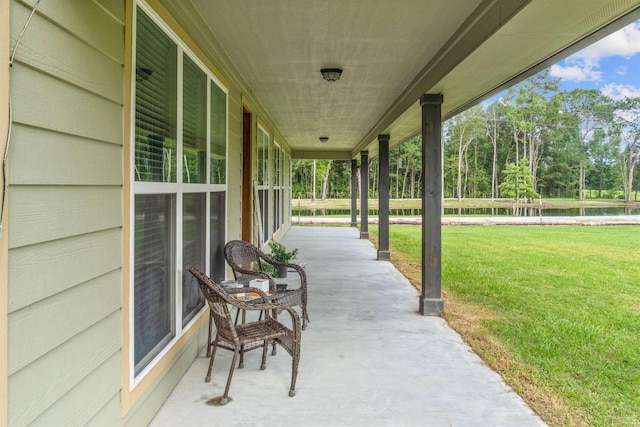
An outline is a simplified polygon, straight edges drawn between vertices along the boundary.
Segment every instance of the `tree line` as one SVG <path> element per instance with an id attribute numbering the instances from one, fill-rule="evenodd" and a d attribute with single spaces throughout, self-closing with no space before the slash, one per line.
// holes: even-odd
<path id="1" fill-rule="evenodd" d="M 559 79 L 552 78 L 546 70 L 513 87 L 492 103 L 473 107 L 443 123 L 443 191 L 446 198 L 501 198 L 528 199 L 539 197 L 585 199 L 587 194 L 602 198 L 623 198 L 627 203 L 637 198 L 640 176 L 640 103 L 640 97 L 615 100 L 596 89 L 576 89 L 561 92 Z M 295 160 L 292 164 L 293 198 L 350 198 L 351 161 Z M 415 136 L 390 150 L 390 193 L 392 198 L 419 198 L 422 190 L 421 136 Z M 377 198 L 378 173 L 377 158 L 370 162 L 370 197 Z"/>

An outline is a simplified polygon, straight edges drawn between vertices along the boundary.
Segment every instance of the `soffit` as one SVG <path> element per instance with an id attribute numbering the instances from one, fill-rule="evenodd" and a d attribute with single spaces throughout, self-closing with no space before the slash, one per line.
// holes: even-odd
<path id="1" fill-rule="evenodd" d="M 239 74 L 253 98 L 259 101 L 282 137 L 297 157 L 309 157 L 346 158 L 366 148 L 375 156 L 377 134 L 390 133 L 392 145 L 420 129 L 419 96 L 423 93 L 442 93 L 444 97 L 443 112 L 445 116 L 468 106 L 502 84 L 520 76 L 537 65 L 639 6 L 640 1 L 604 0 L 330 0 L 190 0 L 191 5 L 231 64 L 228 69 Z M 341 80 L 332 83 L 321 80 L 320 70 L 324 67 L 338 67 L 344 70 Z M 319 136 L 329 136 L 329 143 L 320 144 Z"/>

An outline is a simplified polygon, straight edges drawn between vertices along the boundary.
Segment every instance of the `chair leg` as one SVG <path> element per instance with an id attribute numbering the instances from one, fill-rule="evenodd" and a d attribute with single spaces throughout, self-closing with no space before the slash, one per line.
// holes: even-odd
<path id="1" fill-rule="evenodd" d="M 244 366 L 244 345 L 241 345 L 239 350 L 240 358 L 238 366 L 239 369 L 242 369 Z"/>
<path id="2" fill-rule="evenodd" d="M 272 353 L 271 351 L 272 356 L 275 356 L 277 354 L 276 345 L 277 344 L 275 340 L 273 340 L 272 349 Z M 273 309 L 275 310 L 272 310 L 272 316 L 274 320 L 277 320 L 277 310 Z"/>
<path id="3" fill-rule="evenodd" d="M 262 358 L 261 366 L 260 368 L 261 370 L 265 370 L 266 368 L 266 359 L 269 342 L 269 340 L 265 340 L 263 347 Z"/>
<path id="4" fill-rule="evenodd" d="M 235 366 L 235 364 L 239 351 L 240 350 L 236 348 L 234 351 L 233 359 L 232 360 L 228 377 L 224 393 L 219 404 L 224 405 L 228 403 L 228 394 Z"/>
<path id="5" fill-rule="evenodd" d="M 212 342 L 211 338 L 212 330 L 212 318 L 210 315 L 209 319 L 208 332 L 207 338 L 208 336 L 207 343 L 207 348 L 206 357 L 210 357 L 211 356 Z"/>
<path id="6" fill-rule="evenodd" d="M 206 374 L 205 381 L 207 383 L 211 381 L 211 373 L 214 360 L 217 348 L 217 335 L 215 341 L 211 343 L 212 349 L 207 375 Z"/>
<path id="7" fill-rule="evenodd" d="M 292 360 L 292 376 L 290 389 L 289 394 L 290 398 L 295 396 L 295 386 L 297 378 L 298 369 L 299 361 L 300 354 L 299 347 L 293 351 Z"/>

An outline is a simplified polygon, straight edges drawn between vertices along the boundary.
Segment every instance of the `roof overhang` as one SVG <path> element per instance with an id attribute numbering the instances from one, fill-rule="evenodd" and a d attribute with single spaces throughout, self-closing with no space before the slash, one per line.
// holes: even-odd
<path id="1" fill-rule="evenodd" d="M 422 123 L 418 99 L 425 93 L 443 93 L 442 117 L 448 118 L 622 27 L 640 18 L 640 0 L 369 0 L 365 1 L 291 0 L 228 1 L 224 0 L 161 0 L 183 26 L 194 33 L 205 50 L 215 54 L 220 70 L 243 91 L 259 103 L 283 143 L 289 147 L 294 158 L 350 159 L 364 150 L 376 155 L 378 134 L 390 134 L 392 146 L 419 132 Z M 341 78 L 334 82 L 323 81 L 320 72 L 323 67 L 338 67 L 344 70 Z M 319 142 L 319 136 L 329 136 L 327 143 Z"/>

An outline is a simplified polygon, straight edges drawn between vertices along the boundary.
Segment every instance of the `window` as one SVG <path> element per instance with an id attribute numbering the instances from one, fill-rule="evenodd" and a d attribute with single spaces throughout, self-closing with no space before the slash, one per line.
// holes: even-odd
<path id="1" fill-rule="evenodd" d="M 260 126 L 258 126 L 257 148 L 258 152 L 257 160 L 258 164 L 258 195 L 260 206 L 261 224 L 260 222 L 261 231 L 259 244 L 263 246 L 270 236 L 271 236 L 269 226 L 269 159 L 270 135 Z"/>
<path id="2" fill-rule="evenodd" d="M 224 274 L 224 260 L 222 250 L 225 240 L 226 161 L 227 143 L 227 91 L 164 24 L 141 3 L 136 10 L 135 49 L 134 149 L 132 153 L 132 271 L 132 343 L 133 383 L 139 380 L 154 363 L 184 332 L 205 306 L 196 280 L 185 270 L 189 263 L 218 279 Z"/>
<path id="3" fill-rule="evenodd" d="M 182 148 L 184 165 L 182 183 L 206 183 L 207 179 L 206 169 L 207 165 L 207 140 L 206 136 L 207 128 L 207 78 L 205 74 L 185 53 L 183 57 L 183 133 Z"/>
<path id="4" fill-rule="evenodd" d="M 210 163 L 211 161 L 210 174 L 210 183 L 215 184 L 226 184 L 226 165 L 227 125 L 226 121 L 227 113 L 227 99 L 226 94 L 218 85 L 211 84 L 211 92 L 210 96 L 211 100 L 211 117 L 210 115 L 211 130 Z"/>
<path id="5" fill-rule="evenodd" d="M 173 305 L 175 298 L 172 288 L 174 272 L 175 210 L 175 199 L 173 195 L 135 195 L 134 280 L 134 322 L 136 330 L 134 337 L 134 359 L 137 373 L 140 367 L 145 366 L 176 334 Z"/>
<path id="6" fill-rule="evenodd" d="M 283 199 L 282 201 L 283 193 L 283 166 L 284 154 L 277 141 L 274 145 L 274 155 L 273 166 L 274 170 L 273 179 L 273 188 L 274 226 L 273 228 L 274 232 L 280 229 L 283 224 Z"/>
<path id="7" fill-rule="evenodd" d="M 143 13 L 139 13 L 137 24 L 136 64 L 135 117 L 135 180 L 149 182 L 176 182 L 176 174 L 177 100 L 177 46 Z"/>
<path id="8" fill-rule="evenodd" d="M 186 265 L 192 265 L 202 271 L 206 271 L 206 244 L 205 240 L 206 232 L 206 193 L 188 193 L 183 195 L 183 219 L 182 246 L 183 250 L 182 255 L 183 260 L 182 281 L 182 326 L 184 327 L 197 313 L 204 305 L 204 300 L 201 294 L 197 280 L 186 269 Z"/>

